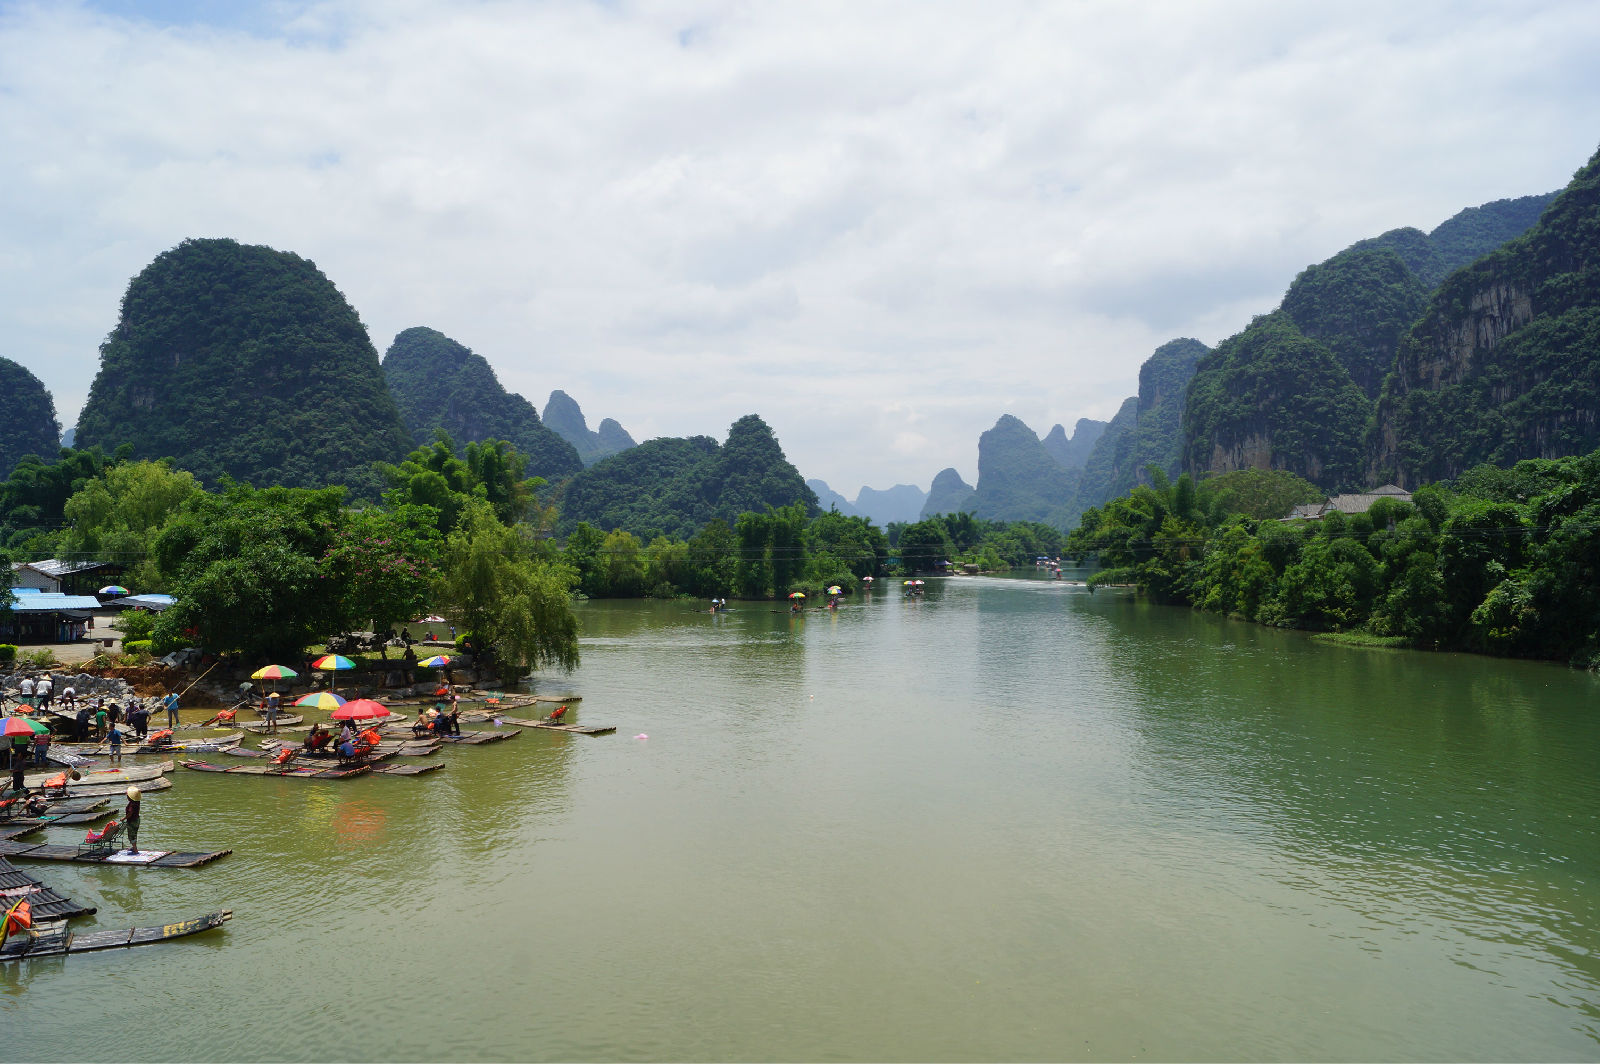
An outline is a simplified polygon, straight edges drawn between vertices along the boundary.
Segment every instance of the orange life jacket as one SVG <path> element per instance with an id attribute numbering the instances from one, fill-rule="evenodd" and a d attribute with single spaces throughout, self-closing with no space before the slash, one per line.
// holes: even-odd
<path id="1" fill-rule="evenodd" d="M 20 900 L 7 911 L 4 918 L 3 925 L 0 929 L 0 941 L 18 932 L 31 929 L 31 905 L 26 899 Z"/>

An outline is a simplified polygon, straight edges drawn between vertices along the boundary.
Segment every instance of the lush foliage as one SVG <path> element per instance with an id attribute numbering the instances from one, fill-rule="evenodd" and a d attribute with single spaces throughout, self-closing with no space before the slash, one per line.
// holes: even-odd
<path id="1" fill-rule="evenodd" d="M 1428 289 L 1390 247 L 1374 246 L 1349 249 L 1318 265 L 1309 267 L 1294 280 L 1282 301 L 1282 310 L 1305 336 L 1325 344 L 1365 396 L 1374 400 L 1392 364 L 1400 337 L 1418 317 L 1426 301 Z"/>
<path id="2" fill-rule="evenodd" d="M 79 446 L 131 444 L 136 458 L 170 458 L 206 483 L 233 480 L 286 486 L 345 485 L 360 496 L 376 496 L 372 462 L 398 459 L 410 439 L 384 383 L 376 353 L 358 316 L 331 282 L 311 262 L 293 254 L 223 239 L 189 240 L 159 256 L 128 284 L 118 323 L 101 348 L 101 365 L 76 429 Z"/>
<path id="3" fill-rule="evenodd" d="M 8 359 L 0 358 L 0 398 L 4 403 L 6 417 L 0 424 L 0 476 L 6 476 L 25 455 L 52 458 L 60 447 L 61 432 L 52 397 L 44 386 L 31 371 Z"/>
<path id="4" fill-rule="evenodd" d="M 1248 467 L 1286 469 L 1332 491 L 1361 486 L 1366 474 L 1363 440 L 1370 403 L 1332 352 L 1321 342 L 1309 338 L 1281 311 L 1257 319 L 1243 332 L 1226 340 L 1200 362 L 1189 388 L 1184 419 L 1186 469 L 1223 471 Z"/>
<path id="5" fill-rule="evenodd" d="M 418 448 L 397 466 L 378 466 L 389 486 L 383 500 L 396 511 L 407 506 L 424 506 L 434 510 L 438 530 L 442 536 L 455 529 L 473 498 L 489 503 L 497 519 L 508 526 L 529 518 L 540 525 L 546 516 L 538 507 L 536 490 L 544 484 L 540 479 L 523 479 L 523 458 L 508 442 L 490 439 L 471 443 L 458 458 L 453 441 L 441 433 L 432 444 Z"/>
<path id="6" fill-rule="evenodd" d="M 1280 626 L 1400 637 L 1413 645 L 1570 660 L 1600 666 L 1600 455 L 1599 451 L 1583 457 L 1520 462 L 1514 469 L 1477 468 L 1450 488 L 1425 485 L 1410 502 L 1382 498 L 1367 514 L 1290 523 L 1238 513 L 1239 492 L 1221 477 L 1195 487 L 1186 476 L 1175 483 L 1134 489 L 1128 496 L 1085 514 L 1082 526 L 1069 537 L 1069 551 L 1098 557 L 1104 568 L 1093 578 L 1099 583 L 1132 583 L 1159 599 Z"/>
<path id="7" fill-rule="evenodd" d="M 440 563 L 441 576 L 435 588 L 441 608 L 465 625 L 471 645 L 480 650 L 489 650 L 497 660 L 519 667 L 574 667 L 578 662 L 577 621 L 568 601 L 575 574 L 523 526 L 501 525 L 488 503 L 474 499 L 446 541 Z"/>
<path id="8" fill-rule="evenodd" d="M 485 358 L 430 327 L 413 327 L 398 334 L 384 355 L 382 370 L 393 398 L 413 439 L 421 441 L 443 436 L 464 443 L 492 440 L 507 440 L 525 459 L 527 473 L 553 482 L 577 472 L 583 465 L 572 445 L 543 423 L 533 405 L 521 395 L 505 391 Z"/>
<path id="9" fill-rule="evenodd" d="M 655 439 L 610 457 L 583 471 L 567 483 L 560 501 L 562 530 L 569 532 L 582 522 L 604 530 L 625 529 L 644 542 L 661 535 L 687 537 L 715 518 L 731 526 L 743 513 L 763 513 L 765 509 L 799 503 L 808 513 L 816 511 L 816 497 L 784 455 L 769 427 L 756 415 L 748 415 L 734 423 L 723 446 L 708 437 Z"/>
<path id="10" fill-rule="evenodd" d="M 23 553 L 34 555 L 53 552 L 64 528 L 66 507 L 69 500 L 103 474 L 109 466 L 125 459 L 132 449 L 125 445 L 109 462 L 98 448 L 74 449 L 61 447 L 51 462 L 35 456 L 24 457 L 0 486 L 0 524 L 7 545 Z"/>
<path id="11" fill-rule="evenodd" d="M 1379 471 L 1408 483 L 1456 476 L 1483 462 L 1509 466 L 1521 458 L 1580 454 L 1600 444 L 1600 275 L 1600 156 L 1598 152 L 1525 234 L 1449 277 L 1432 296 L 1423 315 L 1402 341 L 1393 374 L 1386 381 L 1371 442 Z"/>

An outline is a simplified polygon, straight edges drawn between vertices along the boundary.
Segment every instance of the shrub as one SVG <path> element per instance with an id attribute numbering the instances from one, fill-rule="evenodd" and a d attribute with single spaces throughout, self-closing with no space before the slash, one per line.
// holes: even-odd
<path id="1" fill-rule="evenodd" d="M 148 639 L 138 639 L 123 642 L 123 650 L 125 654 L 145 657 L 149 657 L 152 652 L 152 641 Z"/>
<path id="2" fill-rule="evenodd" d="M 155 623 L 155 616 L 151 613 L 140 610 L 126 610 L 118 620 L 116 626 L 122 633 L 123 640 L 125 645 L 131 642 L 150 639 Z"/>
<path id="3" fill-rule="evenodd" d="M 54 653 L 47 649 L 40 649 L 23 653 L 20 658 L 21 665 L 25 667 L 42 669 L 51 667 L 55 665 Z"/>
<path id="4" fill-rule="evenodd" d="M 0 644 L 0 665 L 8 666 L 14 663 L 16 659 L 18 650 L 17 646 L 13 644 Z"/>

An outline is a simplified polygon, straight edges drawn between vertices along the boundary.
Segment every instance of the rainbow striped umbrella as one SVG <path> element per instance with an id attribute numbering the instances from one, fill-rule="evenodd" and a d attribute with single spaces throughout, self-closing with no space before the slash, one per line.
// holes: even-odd
<path id="1" fill-rule="evenodd" d="M 312 664 L 314 669 L 332 671 L 355 669 L 356 664 L 350 659 L 341 655 L 329 654 L 316 659 Z M 336 687 L 336 683 L 331 686 Z"/>
<path id="2" fill-rule="evenodd" d="M 97 594 L 101 596 L 125 596 L 129 594 L 128 589 L 120 585 L 108 585 L 98 590 Z"/>
<path id="3" fill-rule="evenodd" d="M 312 692 L 296 700 L 293 705 L 328 710 L 336 709 L 345 704 L 347 699 L 330 692 Z"/>
<path id="4" fill-rule="evenodd" d="M 436 655 L 420 661 L 417 664 L 423 667 L 440 668 L 450 665 L 452 659 L 447 655 Z"/>
<path id="5" fill-rule="evenodd" d="M 298 673 L 290 668 L 278 665 L 268 665 L 251 674 L 253 679 L 288 679 L 297 677 Z"/>

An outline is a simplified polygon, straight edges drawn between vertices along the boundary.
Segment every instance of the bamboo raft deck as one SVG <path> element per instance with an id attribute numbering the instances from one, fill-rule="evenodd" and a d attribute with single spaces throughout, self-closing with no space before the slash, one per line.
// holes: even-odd
<path id="1" fill-rule="evenodd" d="M 28 900 L 34 920 L 64 920 L 79 916 L 93 915 L 98 908 L 79 903 L 59 894 L 45 884 L 17 868 L 8 861 L 0 858 L 0 907 L 8 908 L 22 898 Z"/>
<path id="2" fill-rule="evenodd" d="M 367 764 L 322 768 L 297 766 L 292 764 L 288 766 L 254 765 L 224 766 L 212 764 L 208 762 L 186 760 L 180 763 L 186 768 L 197 771 L 235 775 L 266 776 L 285 778 L 331 780 L 341 780 L 369 773 L 373 770 L 373 765 Z"/>
<path id="3" fill-rule="evenodd" d="M 86 785 L 82 781 L 67 793 L 67 799 L 91 797 L 115 797 L 123 795 L 129 783 L 124 780 L 120 782 L 93 783 Z M 144 795 L 172 788 L 171 780 L 164 776 L 160 776 L 153 779 L 139 781 L 136 785 Z"/>
<path id="4" fill-rule="evenodd" d="M 276 729 L 292 728 L 303 723 L 305 719 L 304 715 L 280 713 L 276 723 Z M 237 726 L 253 733 L 260 734 L 266 734 L 271 726 L 266 720 L 240 723 Z"/>
<path id="5" fill-rule="evenodd" d="M 172 868 L 200 866 L 232 853 L 231 849 L 206 852 L 185 852 L 141 849 L 136 854 L 125 850 L 100 851 L 88 851 L 83 845 L 56 845 L 21 842 L 11 836 L 39 829 L 30 828 L 19 831 L 0 832 L 0 858 L 112 865 L 149 868 Z"/>
<path id="6" fill-rule="evenodd" d="M 17 935 L 7 940 L 0 950 L 0 961 L 16 960 L 155 944 L 209 931 L 220 927 L 232 918 L 232 910 L 223 910 L 192 919 L 158 926 L 86 932 L 73 932 L 66 929 L 64 919 L 51 928 L 39 930 L 35 935 Z"/>
<path id="7" fill-rule="evenodd" d="M 494 718 L 502 723 L 524 728 L 533 728 L 566 732 L 575 734 L 592 735 L 612 734 L 617 730 L 615 726 L 589 726 L 578 724 L 552 723 L 547 721 L 499 716 Z"/>
<path id="8" fill-rule="evenodd" d="M 131 783 L 140 783 L 160 777 L 175 767 L 171 760 L 152 764 L 139 765 L 127 768 L 109 766 L 85 770 L 79 769 L 82 779 L 75 781 L 68 779 L 66 790 L 69 796 L 82 793 L 84 788 L 97 785 L 121 783 L 124 787 Z M 25 775 L 25 785 L 29 790 L 43 787 L 47 779 L 61 774 L 60 770 Z"/>

